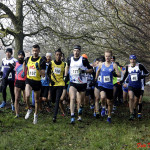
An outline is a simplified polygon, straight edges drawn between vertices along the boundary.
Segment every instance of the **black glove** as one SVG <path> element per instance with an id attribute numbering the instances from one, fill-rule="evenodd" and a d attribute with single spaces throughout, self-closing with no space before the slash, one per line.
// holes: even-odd
<path id="1" fill-rule="evenodd" d="M 86 73 L 84 69 L 83 71 L 80 67 L 78 70 L 79 70 L 79 74 L 81 74 Z"/>
<path id="2" fill-rule="evenodd" d="M 55 83 L 52 79 L 50 82 L 53 87 L 55 84 Z"/>
<path id="3" fill-rule="evenodd" d="M 119 83 L 122 85 L 124 81 L 122 79 Z"/>
<path id="4" fill-rule="evenodd" d="M 3 76 L 3 72 L 1 70 L 0 75 L 1 76 Z"/>
<path id="5" fill-rule="evenodd" d="M 145 78 L 145 75 L 141 75 L 140 78 L 143 79 Z"/>

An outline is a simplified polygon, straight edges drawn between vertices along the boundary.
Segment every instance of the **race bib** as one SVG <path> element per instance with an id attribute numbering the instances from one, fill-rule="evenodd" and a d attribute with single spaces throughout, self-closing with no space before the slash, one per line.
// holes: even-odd
<path id="1" fill-rule="evenodd" d="M 98 76 L 98 81 L 102 82 L 101 81 L 101 76 Z"/>
<path id="2" fill-rule="evenodd" d="M 12 79 L 12 73 L 9 73 L 8 79 Z"/>
<path id="3" fill-rule="evenodd" d="M 54 74 L 60 74 L 61 72 L 61 68 L 59 68 L 55 67 L 54 70 Z"/>
<path id="4" fill-rule="evenodd" d="M 79 70 L 77 69 L 72 69 L 71 71 L 71 75 L 79 75 Z"/>
<path id="5" fill-rule="evenodd" d="M 110 76 L 104 76 L 104 81 L 105 83 L 110 82 Z"/>
<path id="6" fill-rule="evenodd" d="M 29 69 L 29 76 L 36 77 L 36 69 Z"/>
<path id="7" fill-rule="evenodd" d="M 138 81 L 138 78 L 137 74 L 132 74 L 131 77 L 131 81 Z"/>

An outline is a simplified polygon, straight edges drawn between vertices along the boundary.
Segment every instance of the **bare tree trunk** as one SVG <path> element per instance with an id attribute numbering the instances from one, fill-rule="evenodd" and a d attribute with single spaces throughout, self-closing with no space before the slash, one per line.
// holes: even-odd
<path id="1" fill-rule="evenodd" d="M 18 34 L 15 38 L 15 48 L 14 57 L 17 58 L 17 54 L 19 50 L 23 50 L 23 42 L 24 38 L 22 34 Z"/>

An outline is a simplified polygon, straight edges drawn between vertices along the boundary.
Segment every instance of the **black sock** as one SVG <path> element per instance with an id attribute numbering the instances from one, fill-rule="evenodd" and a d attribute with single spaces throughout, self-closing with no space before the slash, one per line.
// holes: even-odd
<path id="1" fill-rule="evenodd" d="M 141 113 L 142 109 L 142 103 L 139 103 L 138 106 L 138 113 Z"/>

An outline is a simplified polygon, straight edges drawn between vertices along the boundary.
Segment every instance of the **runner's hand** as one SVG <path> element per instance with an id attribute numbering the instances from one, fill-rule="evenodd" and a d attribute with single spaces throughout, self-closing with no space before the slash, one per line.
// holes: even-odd
<path id="1" fill-rule="evenodd" d="M 22 72 L 21 77 L 24 78 L 25 76 L 25 72 Z"/>
<path id="2" fill-rule="evenodd" d="M 37 70 L 39 70 L 38 62 L 36 62 L 35 65 Z"/>

